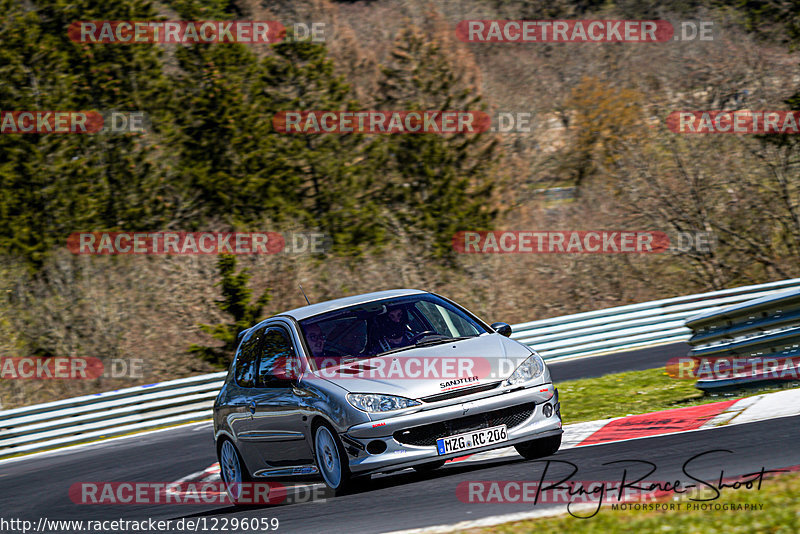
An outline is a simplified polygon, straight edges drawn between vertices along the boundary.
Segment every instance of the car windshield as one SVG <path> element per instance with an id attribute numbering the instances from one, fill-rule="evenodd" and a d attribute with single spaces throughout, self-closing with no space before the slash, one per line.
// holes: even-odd
<path id="1" fill-rule="evenodd" d="M 301 328 L 312 357 L 320 368 L 337 365 L 349 359 L 370 358 L 384 353 L 397 351 L 416 346 L 429 345 L 488 333 L 487 329 L 463 310 L 443 299 L 431 294 L 421 294 L 369 302 L 325 313 L 300 321 Z"/>

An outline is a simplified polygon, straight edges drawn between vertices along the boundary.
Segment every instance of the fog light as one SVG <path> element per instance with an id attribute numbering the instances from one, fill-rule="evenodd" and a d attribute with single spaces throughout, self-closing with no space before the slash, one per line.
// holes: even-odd
<path id="1" fill-rule="evenodd" d="M 386 451 L 387 447 L 386 442 L 378 440 L 372 440 L 367 446 L 367 452 L 371 454 L 380 454 Z"/>
<path id="2" fill-rule="evenodd" d="M 548 418 L 552 416 L 553 410 L 553 408 L 551 404 L 545 404 L 543 407 L 543 412 L 544 416 Z"/>

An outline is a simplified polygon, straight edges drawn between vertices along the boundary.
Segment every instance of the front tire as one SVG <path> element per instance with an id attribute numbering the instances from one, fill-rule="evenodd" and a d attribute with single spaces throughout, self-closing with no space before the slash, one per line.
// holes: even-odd
<path id="1" fill-rule="evenodd" d="M 531 460 L 549 456 L 557 452 L 561 444 L 562 439 L 562 435 L 560 435 L 537 439 L 521 443 L 514 446 L 518 453 L 526 459 Z"/>
<path id="2" fill-rule="evenodd" d="M 335 495 L 342 495 L 348 493 L 352 488 L 352 479 L 344 449 L 334 431 L 327 424 L 323 423 L 317 427 L 315 434 L 314 445 L 316 462 L 320 473 L 327 487 L 333 491 Z"/>
<path id="3" fill-rule="evenodd" d="M 243 485 L 253 482 L 242 460 L 241 456 L 232 442 L 228 439 L 224 439 L 218 451 L 218 457 L 220 468 L 220 475 L 225 486 L 227 494 L 234 505 L 240 506 L 242 505 L 244 490 Z"/>

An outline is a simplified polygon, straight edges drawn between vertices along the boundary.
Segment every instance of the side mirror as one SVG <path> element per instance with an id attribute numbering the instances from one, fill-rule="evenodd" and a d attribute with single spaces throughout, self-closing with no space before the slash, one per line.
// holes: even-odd
<path id="1" fill-rule="evenodd" d="M 506 323 L 502 322 L 496 322 L 491 325 L 491 328 L 495 330 L 498 333 L 506 337 L 510 336 L 512 332 L 511 326 Z"/>
<path id="2" fill-rule="evenodd" d="M 277 358 L 273 363 L 273 367 L 270 373 L 270 380 L 282 386 L 294 385 L 298 383 L 303 373 L 303 364 L 292 353 L 290 356 L 282 356 Z"/>

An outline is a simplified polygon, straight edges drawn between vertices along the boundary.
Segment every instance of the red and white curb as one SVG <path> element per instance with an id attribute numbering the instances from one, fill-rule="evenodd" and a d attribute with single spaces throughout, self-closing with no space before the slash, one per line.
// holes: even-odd
<path id="1" fill-rule="evenodd" d="M 614 418 L 603 421 L 576 424 L 565 427 L 565 441 L 578 441 L 571 446 L 586 446 L 698 430 L 702 430 L 722 426 L 748 423 L 784 417 L 800 415 L 800 389 L 794 389 L 734 400 L 724 401 L 695 406 L 645 414 Z M 567 440 L 568 430 L 579 440 Z M 584 438 L 586 431 L 596 427 L 596 429 Z M 603 423 L 597 429 L 597 423 Z"/>

